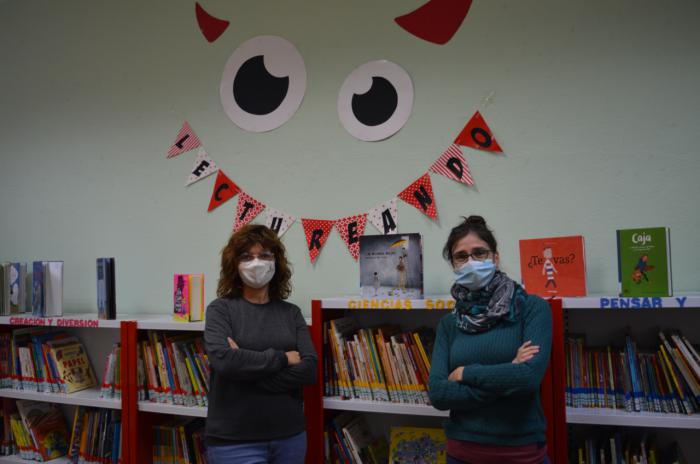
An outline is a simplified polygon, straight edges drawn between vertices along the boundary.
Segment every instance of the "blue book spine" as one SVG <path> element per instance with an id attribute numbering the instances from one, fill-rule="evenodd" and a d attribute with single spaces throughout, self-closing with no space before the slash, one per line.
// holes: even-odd
<path id="1" fill-rule="evenodd" d="M 44 283 L 43 262 L 39 261 L 34 261 L 33 264 L 32 287 L 32 315 L 38 317 L 44 317 L 45 308 L 44 295 Z"/>
<path id="2" fill-rule="evenodd" d="M 119 457 L 120 446 L 120 442 L 121 422 L 114 422 L 114 434 L 112 446 L 112 464 L 118 464 L 120 456 Z"/>

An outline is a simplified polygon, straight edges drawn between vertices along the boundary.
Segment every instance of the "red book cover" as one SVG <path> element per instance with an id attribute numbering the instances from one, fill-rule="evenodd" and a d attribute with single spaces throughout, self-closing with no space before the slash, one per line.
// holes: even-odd
<path id="1" fill-rule="evenodd" d="M 520 258 L 522 281 L 526 292 L 544 297 L 570 297 L 586 295 L 586 276 L 584 240 L 582 236 L 567 236 L 547 238 L 520 240 Z"/>

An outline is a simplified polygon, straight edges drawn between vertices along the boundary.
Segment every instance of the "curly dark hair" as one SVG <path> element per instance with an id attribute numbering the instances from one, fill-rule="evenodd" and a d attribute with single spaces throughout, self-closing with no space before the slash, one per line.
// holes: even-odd
<path id="1" fill-rule="evenodd" d="M 452 262 L 452 250 L 456 243 L 464 237 L 473 232 L 478 235 L 481 239 L 487 243 L 494 254 L 498 252 L 497 247 L 497 242 L 492 232 L 488 227 L 484 218 L 478 215 L 472 215 L 466 218 L 462 216 L 463 222 L 452 229 L 443 250 L 443 258 Z"/>
<path id="2" fill-rule="evenodd" d="M 286 250 L 276 233 L 264 225 L 246 225 L 232 234 L 228 242 L 221 252 L 221 267 L 220 276 L 217 287 L 217 296 L 221 298 L 232 298 L 241 297 L 243 293 L 243 282 L 238 274 L 239 257 L 256 244 L 260 244 L 263 248 L 272 252 L 275 256 L 275 273 L 269 284 L 269 296 L 271 300 L 278 299 L 283 300 L 289 297 L 292 289 L 291 282 L 292 270 L 286 256 Z"/>

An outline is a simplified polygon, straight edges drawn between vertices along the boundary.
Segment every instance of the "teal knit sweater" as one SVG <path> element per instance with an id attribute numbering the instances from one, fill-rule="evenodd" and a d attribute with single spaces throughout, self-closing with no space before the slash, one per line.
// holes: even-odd
<path id="1" fill-rule="evenodd" d="M 450 410 L 450 415 L 444 427 L 448 438 L 487 444 L 514 446 L 545 441 L 546 422 L 540 402 L 540 384 L 549 362 L 551 346 L 552 328 L 551 310 L 547 302 L 536 296 L 528 295 L 516 321 L 503 323 L 484 333 L 468 334 L 457 328 L 455 314 L 445 315 L 440 321 L 433 350 L 429 383 L 429 397 L 434 407 L 440 410 Z M 518 349 L 527 340 L 540 347 L 539 353 L 526 363 L 512 364 Z M 462 382 L 448 381 L 449 374 L 458 366 L 464 366 Z"/>

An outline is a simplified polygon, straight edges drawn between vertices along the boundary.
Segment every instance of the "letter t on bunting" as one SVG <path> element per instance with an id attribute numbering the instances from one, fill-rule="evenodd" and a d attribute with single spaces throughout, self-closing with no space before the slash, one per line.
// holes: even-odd
<path id="1" fill-rule="evenodd" d="M 367 213 L 365 214 L 347 217 L 335 221 L 335 226 L 353 258 L 357 261 L 359 257 L 359 237 L 363 235 L 366 223 Z"/>
<path id="2" fill-rule="evenodd" d="M 240 187 L 239 187 L 225 175 L 223 171 L 219 170 L 217 176 L 208 209 L 208 213 L 233 197 L 241 191 Z"/>
<path id="3" fill-rule="evenodd" d="M 256 200 L 244 192 L 241 192 L 237 205 L 236 214 L 234 225 L 234 231 L 236 231 L 252 220 L 261 212 L 265 209 L 266 205 L 263 203 Z"/>
<path id="4" fill-rule="evenodd" d="M 462 152 L 458 145 L 452 144 L 431 166 L 430 171 L 442 175 L 455 181 L 469 185 L 473 185 L 474 183 L 467 163 L 463 156 Z"/>
<path id="5" fill-rule="evenodd" d="M 437 212 L 435 199 L 430 178 L 428 173 L 425 173 L 422 177 L 418 179 L 398 195 L 398 197 L 407 203 L 413 206 L 417 209 L 422 212 L 433 220 L 437 219 Z"/>
<path id="6" fill-rule="evenodd" d="M 301 219 L 303 226 L 311 262 L 314 263 L 328 238 L 335 221 L 331 220 L 309 219 Z"/>
<path id="7" fill-rule="evenodd" d="M 454 141 L 455 144 L 486 151 L 502 153 L 502 149 L 497 142 L 492 132 L 479 112 L 477 111 Z"/>

